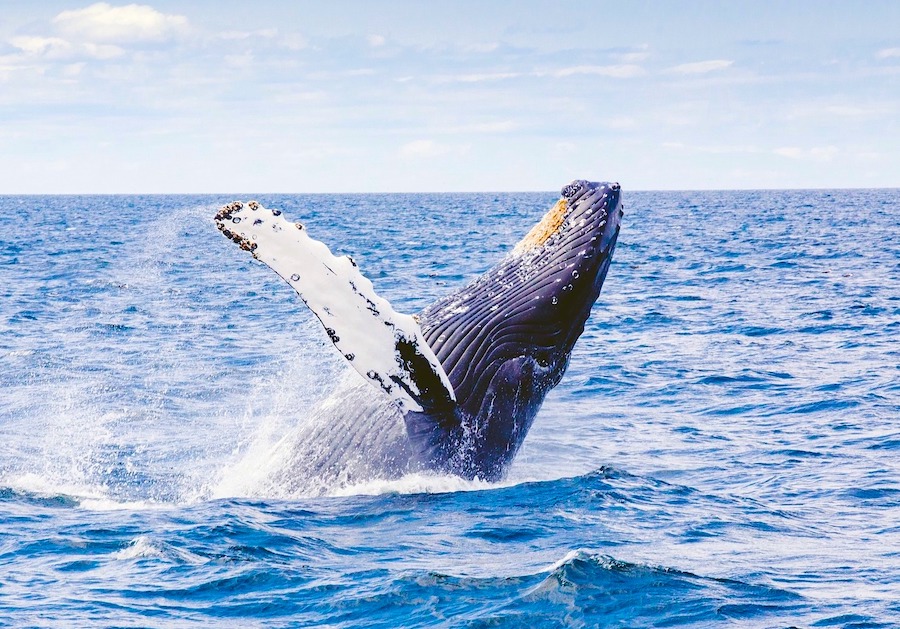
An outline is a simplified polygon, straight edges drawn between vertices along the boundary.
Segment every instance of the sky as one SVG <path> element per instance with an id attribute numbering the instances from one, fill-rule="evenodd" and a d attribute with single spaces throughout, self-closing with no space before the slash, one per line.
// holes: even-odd
<path id="1" fill-rule="evenodd" d="M 900 3 L 893 0 L 642 1 L 317 1 L 151 0 L 147 3 L 0 0 L 0 194 L 117 193 L 551 191 L 576 178 L 619 181 L 626 190 L 900 187 Z"/>

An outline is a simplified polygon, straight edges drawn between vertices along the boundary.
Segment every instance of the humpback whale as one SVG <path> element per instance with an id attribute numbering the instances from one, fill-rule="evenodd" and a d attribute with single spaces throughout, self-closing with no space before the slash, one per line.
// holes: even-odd
<path id="1" fill-rule="evenodd" d="M 267 209 L 254 202 L 235 202 L 221 208 L 214 218 L 219 230 L 255 258 L 270 267 L 294 289 L 321 322 L 332 343 L 360 376 L 347 380 L 317 414 L 319 420 L 295 441 L 284 475 L 321 476 L 346 483 L 377 475 L 395 476 L 421 469 L 490 481 L 502 478 L 523 442 L 548 391 L 560 381 L 606 277 L 618 237 L 623 210 L 619 184 L 576 180 L 562 188 L 560 198 L 529 232 L 497 265 L 464 287 L 411 316 L 397 312 L 378 294 L 350 257 L 333 255 L 326 245 L 310 237 L 302 223 L 291 223 L 278 209 Z"/>

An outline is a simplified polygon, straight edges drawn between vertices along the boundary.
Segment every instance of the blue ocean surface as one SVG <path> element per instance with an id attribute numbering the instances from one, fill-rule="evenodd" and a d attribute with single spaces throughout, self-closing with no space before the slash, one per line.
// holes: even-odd
<path id="1" fill-rule="evenodd" d="M 606 284 L 560 385 L 550 393 L 506 480 L 495 484 L 426 474 L 335 487 L 323 493 L 257 480 L 283 462 L 270 455 L 328 394 L 348 369 L 313 316 L 285 283 L 217 233 L 211 216 L 232 196 L 0 196 L 0 626 L 79 627 L 899 627 L 900 611 L 900 190 L 630 192 L 626 186 L 623 228 Z M 248 195 L 298 221 L 337 252 L 349 254 L 399 312 L 414 312 L 493 266 L 558 197 L 555 193 Z"/>

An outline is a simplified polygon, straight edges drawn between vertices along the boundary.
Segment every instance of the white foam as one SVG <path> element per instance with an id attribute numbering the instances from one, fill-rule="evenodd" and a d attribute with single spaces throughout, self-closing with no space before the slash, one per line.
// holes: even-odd
<path id="1" fill-rule="evenodd" d="M 398 479 L 375 479 L 334 489 L 328 495 L 341 497 L 361 495 L 406 494 L 428 493 L 433 494 L 478 491 L 493 489 L 514 485 L 516 483 L 496 482 L 489 482 L 478 479 L 469 480 L 453 475 L 443 475 L 424 472 L 408 474 Z"/>
<path id="2" fill-rule="evenodd" d="M 23 350 L 14 350 L 7 353 L 6 356 L 8 358 L 14 358 L 31 356 L 35 353 L 34 350 L 25 349 Z"/>
<path id="3" fill-rule="evenodd" d="M 34 472 L 26 472 L 20 474 L 3 477 L 0 481 L 6 487 L 14 491 L 45 497 L 66 497 L 78 500 L 103 499 L 97 488 L 71 481 L 67 482 Z"/>
<path id="4" fill-rule="evenodd" d="M 179 563 L 192 564 L 196 565 L 206 563 L 206 559 L 201 556 L 179 548 L 160 542 L 156 542 L 146 535 L 140 535 L 132 540 L 128 546 L 112 553 L 112 559 L 123 561 L 147 558 L 161 558 L 173 560 Z"/>
<path id="5" fill-rule="evenodd" d="M 136 538 L 126 547 L 112 554 L 113 558 L 117 560 L 125 560 L 150 557 L 161 557 L 164 553 L 152 543 L 149 537 L 143 535 Z"/>
<path id="6" fill-rule="evenodd" d="M 78 507 L 93 511 L 138 510 L 172 508 L 172 504 L 151 500 L 118 500 L 109 496 L 104 493 L 104 488 L 99 485 L 72 481 L 63 481 L 51 475 L 45 475 L 33 472 L 27 472 L 22 474 L 7 476 L 0 478 L 0 484 L 15 492 L 46 498 L 67 498 L 77 503 Z"/>

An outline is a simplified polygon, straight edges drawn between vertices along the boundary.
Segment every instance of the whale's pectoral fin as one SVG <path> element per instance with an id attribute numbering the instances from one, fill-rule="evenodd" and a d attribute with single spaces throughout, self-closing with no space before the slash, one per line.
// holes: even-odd
<path id="1" fill-rule="evenodd" d="M 301 224 L 288 222 L 279 210 L 268 210 L 253 201 L 247 204 L 236 202 L 222 208 L 214 219 L 222 233 L 269 267 L 291 285 L 321 322 L 331 340 L 348 362 L 374 386 L 385 393 L 405 411 L 426 411 L 437 408 L 452 408 L 455 402 L 453 388 L 444 370 L 425 339 L 414 317 L 396 312 L 387 301 L 376 294 L 370 280 L 363 276 L 351 258 L 334 256 L 325 244 L 309 237 Z"/>

